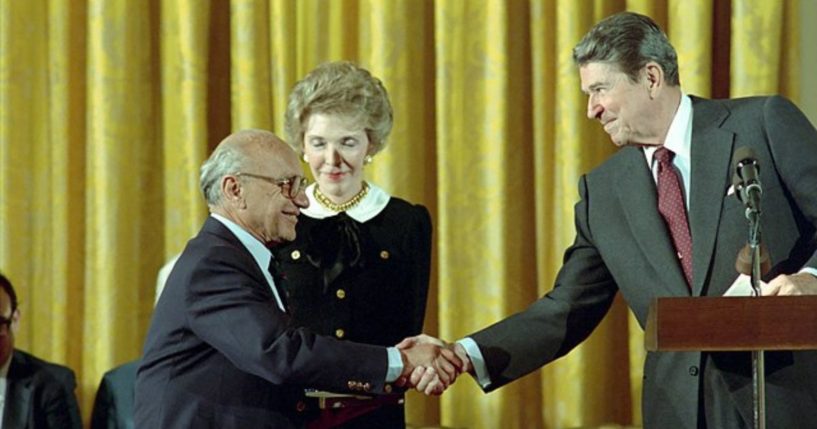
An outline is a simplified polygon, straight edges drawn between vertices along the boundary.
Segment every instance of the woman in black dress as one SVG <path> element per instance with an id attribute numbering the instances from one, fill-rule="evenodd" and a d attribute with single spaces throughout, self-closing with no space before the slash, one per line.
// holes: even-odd
<path id="1" fill-rule="evenodd" d="M 427 208 L 391 196 L 384 190 L 364 180 L 363 169 L 384 146 L 392 126 L 392 110 L 385 87 L 366 70 L 348 62 L 334 62 L 319 66 L 297 83 L 290 94 L 286 116 L 286 130 L 290 144 L 304 157 L 316 181 L 305 190 L 311 204 L 299 217 L 296 240 L 276 251 L 288 296 L 288 308 L 295 324 L 309 327 L 315 332 L 345 340 L 390 346 L 422 331 L 430 271 L 431 223 Z M 323 404 L 322 418 L 342 420 L 351 417 L 342 428 L 404 428 L 403 395 L 396 395 L 360 400 L 338 400 L 331 398 Z M 300 403 L 306 412 L 318 401 L 307 399 Z M 340 404 L 339 408 L 331 410 L 333 404 Z"/>

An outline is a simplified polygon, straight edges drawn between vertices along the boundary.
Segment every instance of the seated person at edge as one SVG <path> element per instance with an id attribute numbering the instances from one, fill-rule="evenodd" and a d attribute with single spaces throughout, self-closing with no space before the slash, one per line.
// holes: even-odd
<path id="1" fill-rule="evenodd" d="M 364 180 L 364 168 L 384 146 L 393 124 L 392 110 L 385 86 L 366 70 L 348 62 L 334 62 L 320 65 L 294 86 L 289 98 L 285 124 L 290 143 L 308 164 L 316 182 L 305 189 L 310 206 L 301 210 L 295 240 L 276 249 L 276 259 L 280 261 L 294 323 L 320 334 L 362 343 L 389 346 L 422 331 L 429 278 L 431 243 L 431 220 L 426 208 L 391 196 L 384 190 Z M 370 399 L 353 400 L 348 398 L 332 403 L 330 398 L 324 399 L 322 417 L 334 427 L 349 418 L 344 428 L 405 427 L 403 394 L 396 394 Z M 304 397 L 305 413 L 317 414 L 318 400 Z"/>
<path id="2" fill-rule="evenodd" d="M 152 429 L 169 428 L 297 428 L 306 423 L 292 404 L 306 387 L 351 394 L 392 394 L 392 381 L 398 384 L 416 369 L 429 366 L 432 384 L 441 386 L 437 394 L 452 381 L 456 366 L 440 361 L 449 358 L 462 365 L 450 350 L 432 347 L 405 350 L 353 342 L 315 334 L 305 328 L 292 325 L 284 291 L 276 284 L 271 249 L 295 238 L 299 212 L 310 204 L 304 193 L 305 179 L 295 151 L 269 131 L 244 129 L 225 138 L 201 168 L 201 188 L 211 213 L 197 236 L 190 240 L 173 268 L 154 311 L 137 374 L 135 401 L 135 427 Z"/>
<path id="3" fill-rule="evenodd" d="M 82 425 L 78 404 L 75 394 L 76 382 L 74 372 L 69 368 L 44 361 L 30 354 L 14 348 L 14 342 L 21 318 L 16 293 L 9 279 L 0 273 L 0 428 L 80 429 Z"/>

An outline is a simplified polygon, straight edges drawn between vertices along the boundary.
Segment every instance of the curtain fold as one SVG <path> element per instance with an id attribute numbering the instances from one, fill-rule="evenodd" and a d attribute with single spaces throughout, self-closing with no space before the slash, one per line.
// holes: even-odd
<path id="1" fill-rule="evenodd" d="M 209 154 L 207 145 L 203 143 L 223 136 L 210 136 L 207 124 L 209 85 L 208 64 L 210 60 L 209 52 L 210 10 L 208 3 L 197 0 L 166 1 L 161 2 L 160 42 L 161 56 L 160 66 L 161 84 L 161 138 L 159 150 L 163 158 L 162 163 L 163 179 L 160 183 L 162 192 L 164 245 L 163 260 L 167 260 L 182 250 L 185 244 L 199 229 L 207 213 L 204 201 L 199 188 L 199 167 Z"/>
<path id="2" fill-rule="evenodd" d="M 3 54 L 0 58 L 0 84 L 2 88 L 0 95 L 0 135 L 4 144 L 0 145 L 0 160 L 2 171 L 0 218 L 0 242 L 3 258 L 3 270 L 9 278 L 26 278 L 17 295 L 23 315 L 30 316 L 28 311 L 39 311 L 40 307 L 31 305 L 37 297 L 27 283 L 45 278 L 42 272 L 35 272 L 27 260 L 43 254 L 45 237 L 33 234 L 36 228 L 48 228 L 47 219 L 42 216 L 20 216 L 19 213 L 32 213 L 35 208 L 48 204 L 47 197 L 39 194 L 47 190 L 48 181 L 38 172 L 47 169 L 44 147 L 49 131 L 48 127 L 36 127 L 27 121 L 48 124 L 47 69 L 48 61 L 47 32 L 26 30 L 28 25 L 47 29 L 48 17 L 45 1 L 22 3 L 3 2 L 0 20 L 0 44 Z M 20 325 L 20 347 L 31 347 L 32 324 Z M 50 286 L 36 291 L 44 298 L 53 290 Z M 52 319 L 48 317 L 44 322 L 49 326 Z M 9 144 L 12 142 L 26 142 L 23 144 Z M 43 212 L 48 212 L 47 207 L 41 207 Z"/>
<path id="3" fill-rule="evenodd" d="M 799 21 L 796 17 L 796 11 L 800 9 L 798 0 L 792 0 L 779 4 L 753 0 L 735 0 L 732 4 L 732 56 L 731 94 L 735 97 L 762 94 L 771 94 L 780 92 L 791 93 L 794 100 L 799 92 L 798 78 L 793 79 L 788 69 L 799 70 L 798 61 L 792 61 L 792 56 L 796 56 L 799 51 L 799 38 L 791 38 L 792 33 L 799 34 Z"/>
<path id="4" fill-rule="evenodd" d="M 81 216 L 84 211 L 85 168 L 84 147 L 85 133 L 85 80 L 83 63 L 77 59 L 85 58 L 85 5 L 81 2 L 68 2 L 52 0 L 48 4 L 48 36 L 49 62 L 47 67 L 48 91 L 48 115 L 44 123 L 48 124 L 48 136 L 40 145 L 51 155 L 48 164 L 36 168 L 37 172 L 50 172 L 42 177 L 48 181 L 49 190 L 43 194 L 49 198 L 48 206 L 36 210 L 50 224 L 44 229 L 48 234 L 40 234 L 35 230 L 34 236 L 45 237 L 43 260 L 51 263 L 51 269 L 36 270 L 43 276 L 34 280 L 33 285 L 50 285 L 53 289 L 51 300 L 45 299 L 36 302 L 52 302 L 49 306 L 32 306 L 32 318 L 26 320 L 50 321 L 50 332 L 55 334 L 46 342 L 54 348 L 53 354 L 66 356 L 68 362 L 79 362 L 82 355 L 82 343 L 72 339 L 72 333 L 82 331 L 82 320 L 74 310 L 83 307 L 82 296 L 85 226 Z"/>
<path id="5" fill-rule="evenodd" d="M 803 73 L 799 68 L 799 1 L 713 0 L 192 0 L 0 0 L 0 269 L 16 284 L 24 315 L 16 345 L 77 371 L 82 411 L 87 420 L 101 375 L 112 366 L 138 357 L 152 311 L 156 270 L 197 232 L 207 212 L 198 184 L 199 165 L 227 133 L 247 127 L 270 128 L 282 137 L 286 98 L 293 84 L 321 62 L 340 60 L 356 61 L 384 81 L 394 107 L 395 124 L 387 145 L 366 170 L 366 178 L 394 195 L 428 207 L 434 222 L 432 277 L 425 331 L 452 341 L 521 310 L 552 288 L 565 249 L 574 239 L 573 213 L 579 177 L 616 151 L 601 128 L 586 117 L 586 102 L 572 58 L 572 48 L 597 20 L 626 8 L 652 16 L 667 32 L 678 53 L 683 91 L 707 97 L 781 93 L 797 101 Z M 568 356 L 491 394 L 483 394 L 472 380 L 463 379 L 439 399 L 409 393 L 406 418 L 411 424 L 477 428 L 565 428 L 606 424 L 639 425 L 643 332 L 620 298 L 595 333 Z"/>
<path id="6" fill-rule="evenodd" d="M 139 353 L 146 326 L 143 309 L 152 307 L 153 290 L 141 287 L 152 284 L 163 247 L 161 193 L 156 191 L 163 179 L 158 147 L 158 49 L 156 33 L 157 3 L 132 0 L 113 2 L 93 0 L 88 2 L 87 106 L 85 221 L 87 230 L 85 246 L 82 331 L 75 333 L 82 341 L 82 362 L 78 369 L 82 378 L 81 408 L 88 413 L 92 403 L 92 396 L 102 371 Z M 38 341 L 48 341 L 48 336 L 37 336 Z"/>
<path id="7" fill-rule="evenodd" d="M 271 89 L 269 36 L 270 28 L 268 17 L 268 2 L 261 0 L 244 0 L 231 2 L 231 71 L 232 121 L 234 129 L 256 128 L 273 129 L 272 105 L 270 101 Z"/>
<path id="8" fill-rule="evenodd" d="M 714 8 L 711 0 L 700 0 L 690 1 L 672 0 L 669 2 L 670 14 L 668 36 L 673 43 L 678 54 L 679 73 L 682 78 L 682 87 L 687 94 L 692 94 L 702 97 L 711 97 L 712 51 L 712 45 L 706 42 L 712 41 L 713 27 L 713 14 Z"/>
<path id="9" fill-rule="evenodd" d="M 434 36 L 432 3 L 428 1 L 396 0 L 390 2 L 376 1 L 361 1 L 359 9 L 359 22 L 358 42 L 360 55 L 357 61 L 381 80 L 389 93 L 394 115 L 393 129 L 382 151 L 375 156 L 365 172 L 367 179 L 391 193 L 412 203 L 425 205 L 430 211 L 434 227 L 433 238 L 438 237 L 436 209 L 436 158 L 435 146 L 426 143 L 435 141 L 434 109 L 428 109 L 435 104 L 435 90 L 433 79 L 426 79 L 434 74 Z M 409 421 L 430 425 L 439 421 L 439 401 L 412 391 L 408 396 L 406 403 Z M 433 260 L 424 332 L 438 334 L 436 260 Z M 438 249 L 433 245 L 432 256 L 437 255 Z"/>
<path id="10" fill-rule="evenodd" d="M 270 49 L 271 53 L 269 67 L 271 71 L 271 95 L 273 127 L 272 131 L 285 139 L 284 122 L 288 95 L 290 90 L 297 80 L 301 78 L 301 73 L 297 68 L 298 49 L 293 49 L 293 45 L 300 40 L 297 36 L 298 24 L 296 19 L 299 4 L 304 4 L 294 0 L 271 0 L 269 9 L 270 37 Z"/>

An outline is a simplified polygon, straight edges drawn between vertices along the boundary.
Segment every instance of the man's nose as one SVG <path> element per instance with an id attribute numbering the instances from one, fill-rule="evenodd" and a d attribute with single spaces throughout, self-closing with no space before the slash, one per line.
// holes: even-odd
<path id="1" fill-rule="evenodd" d="M 302 209 L 309 207 L 309 201 L 306 195 L 306 187 L 303 187 L 295 196 L 292 200 L 296 206 Z"/>
<path id="2" fill-rule="evenodd" d="M 598 103 L 594 96 L 588 96 L 587 113 L 587 117 L 590 119 L 596 119 L 600 117 L 604 110 L 602 104 Z"/>

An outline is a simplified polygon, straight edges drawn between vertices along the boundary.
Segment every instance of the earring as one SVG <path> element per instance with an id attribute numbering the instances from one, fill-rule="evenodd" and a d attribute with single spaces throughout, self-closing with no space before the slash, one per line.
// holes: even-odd
<path id="1" fill-rule="evenodd" d="M 308 159 L 306 154 L 304 152 L 303 157 L 304 162 L 307 162 L 308 164 Z"/>
<path id="2" fill-rule="evenodd" d="M 364 158 L 364 165 L 368 165 L 372 163 L 373 159 L 374 158 L 370 155 L 366 155 Z"/>

